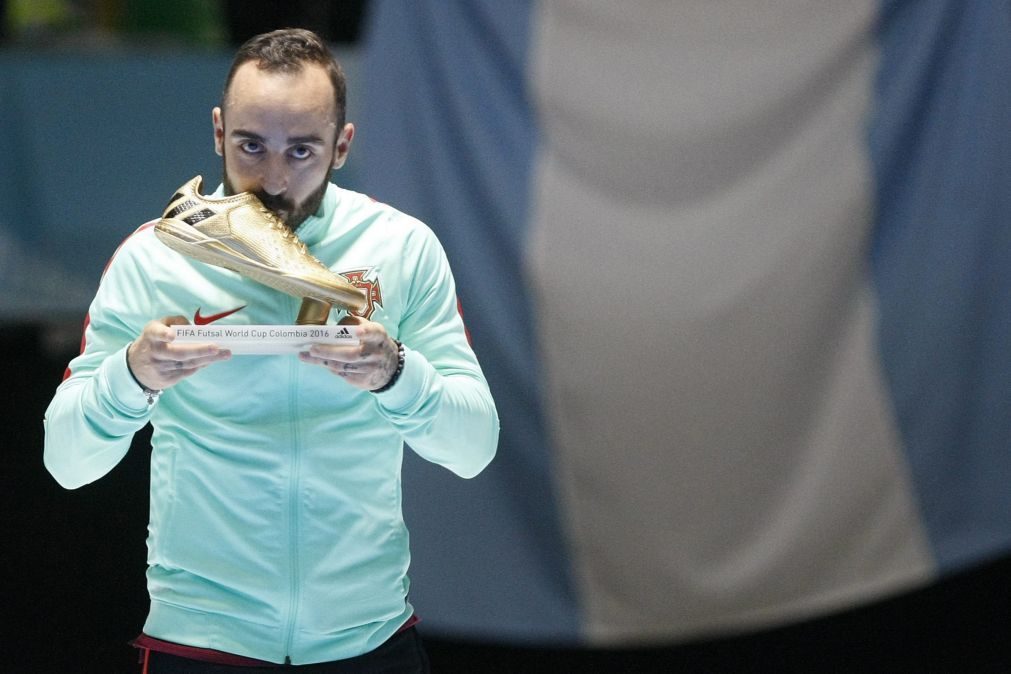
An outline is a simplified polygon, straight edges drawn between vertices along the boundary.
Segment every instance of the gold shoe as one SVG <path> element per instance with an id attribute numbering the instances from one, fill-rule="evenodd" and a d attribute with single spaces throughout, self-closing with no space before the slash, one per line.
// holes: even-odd
<path id="1" fill-rule="evenodd" d="M 170 248 L 202 262 L 232 270 L 279 291 L 305 299 L 299 322 L 320 322 L 320 311 L 324 321 L 332 303 L 352 311 L 362 311 L 367 305 L 364 291 L 350 284 L 309 253 L 304 243 L 252 194 L 247 192 L 227 197 L 211 198 L 200 194 L 202 176 L 196 176 L 177 190 L 155 228 L 155 235 Z M 303 321 L 303 313 L 308 312 L 307 305 L 316 305 L 311 319 Z M 311 299 L 326 304 L 325 311 Z"/>

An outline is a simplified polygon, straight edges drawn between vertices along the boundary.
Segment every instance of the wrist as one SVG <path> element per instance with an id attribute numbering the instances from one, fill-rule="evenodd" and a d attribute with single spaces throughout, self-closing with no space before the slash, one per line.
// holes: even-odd
<path id="1" fill-rule="evenodd" d="M 403 344 L 398 340 L 393 340 L 397 347 L 397 362 L 396 367 L 389 380 L 382 386 L 376 389 L 373 389 L 369 392 L 376 393 L 381 393 L 387 391 L 393 387 L 399 379 L 403 371 L 405 360 L 405 352 Z"/>
<path id="2" fill-rule="evenodd" d="M 162 392 L 162 389 L 153 389 L 147 386 L 140 381 L 132 370 L 129 359 L 130 347 L 126 348 L 126 360 L 127 370 L 133 380 L 141 389 L 147 399 L 147 404 L 150 406 L 154 404 L 158 399 Z"/>

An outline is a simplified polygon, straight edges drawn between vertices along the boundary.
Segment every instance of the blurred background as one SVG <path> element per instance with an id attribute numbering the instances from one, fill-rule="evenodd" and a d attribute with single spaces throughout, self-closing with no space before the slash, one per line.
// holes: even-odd
<path id="1" fill-rule="evenodd" d="M 0 400 L 3 406 L 3 670 L 15 672 L 139 672 L 130 641 L 144 623 L 148 434 L 139 434 L 127 458 L 103 480 L 68 493 L 42 468 L 42 414 L 81 338 L 81 325 L 105 264 L 123 237 L 159 213 L 173 190 L 195 174 L 221 179 L 209 121 L 235 47 L 253 34 L 285 26 L 311 27 L 329 40 L 349 77 L 349 117 L 358 130 L 349 162 L 334 180 L 421 218 L 439 234 L 453 265 L 464 315 L 503 419 L 499 456 L 484 474 L 466 482 L 408 455 L 405 461 L 405 513 L 412 535 L 412 595 L 436 672 L 784 672 L 861 671 L 998 672 L 1011 670 L 1011 153 L 1011 2 L 1004 0 L 686 0 L 673 2 L 590 0 L 397 0 L 311 1 L 0 0 Z"/>

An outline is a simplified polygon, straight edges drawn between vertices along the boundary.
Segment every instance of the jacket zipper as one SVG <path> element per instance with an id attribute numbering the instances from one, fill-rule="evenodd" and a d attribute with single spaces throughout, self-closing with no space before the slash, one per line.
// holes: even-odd
<path id="1" fill-rule="evenodd" d="M 290 358 L 289 383 L 289 407 L 291 434 L 290 457 L 290 468 L 288 500 L 289 536 L 289 593 L 288 622 L 285 639 L 285 663 L 290 665 L 295 627 L 299 608 L 299 594 L 300 574 L 298 550 L 299 532 L 300 465 L 301 445 L 297 409 L 298 411 L 297 397 L 300 361 L 296 358 Z"/>

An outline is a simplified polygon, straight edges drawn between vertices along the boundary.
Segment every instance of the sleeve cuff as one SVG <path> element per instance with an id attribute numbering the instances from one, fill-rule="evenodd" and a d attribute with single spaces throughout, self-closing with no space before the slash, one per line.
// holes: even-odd
<path id="1" fill-rule="evenodd" d="M 146 395 L 131 373 L 127 364 L 126 351 L 129 344 L 106 359 L 100 368 L 101 386 L 105 394 L 109 396 L 115 407 L 134 416 L 142 416 L 148 412 L 151 407 L 148 403 Z"/>
<path id="2" fill-rule="evenodd" d="M 419 353 L 404 345 L 405 358 L 403 370 L 397 382 L 389 390 L 375 394 L 376 399 L 384 409 L 394 414 L 409 411 L 418 401 L 423 399 L 436 374 L 435 368 Z"/>

